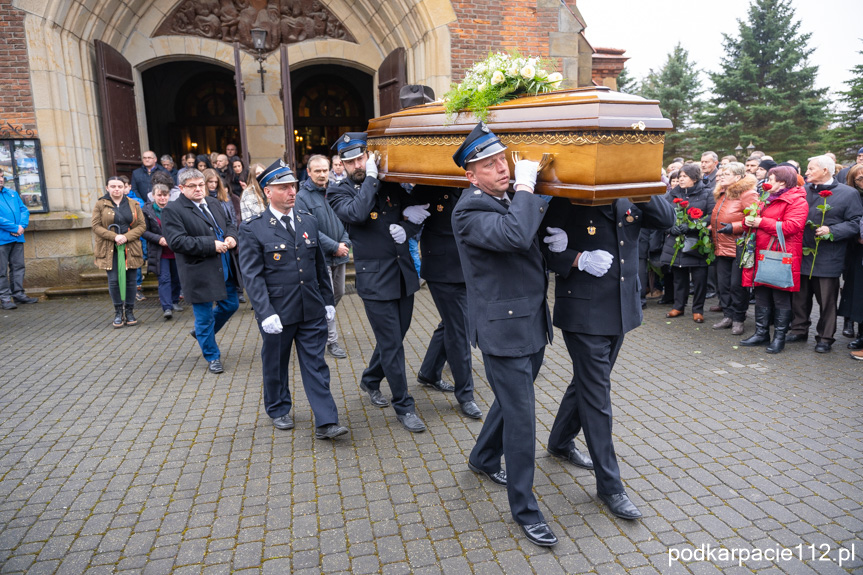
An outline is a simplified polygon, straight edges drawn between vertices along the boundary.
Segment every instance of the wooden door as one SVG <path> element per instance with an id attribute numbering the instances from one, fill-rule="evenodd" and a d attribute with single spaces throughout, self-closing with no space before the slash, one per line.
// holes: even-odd
<path id="1" fill-rule="evenodd" d="M 132 171 L 142 165 L 140 143 L 132 66 L 118 51 L 101 41 L 95 39 L 95 46 L 97 65 L 97 79 L 100 91 L 103 139 L 106 153 L 105 163 L 106 177 L 124 174 L 130 177 Z"/>
<path id="2" fill-rule="evenodd" d="M 400 89 L 407 83 L 406 56 L 405 49 L 400 47 L 393 51 L 386 57 L 378 71 L 378 82 L 380 109 L 381 116 L 400 111 L 399 95 Z"/>

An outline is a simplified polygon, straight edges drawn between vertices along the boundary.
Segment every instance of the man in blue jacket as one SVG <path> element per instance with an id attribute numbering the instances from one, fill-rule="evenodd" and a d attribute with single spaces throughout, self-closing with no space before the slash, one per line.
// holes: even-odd
<path id="1" fill-rule="evenodd" d="M 24 232 L 29 223 L 29 212 L 17 192 L 10 188 L 5 187 L 5 174 L 0 170 L 0 306 L 4 310 L 10 310 L 18 308 L 15 302 L 25 304 L 36 303 L 37 299 L 26 296 L 23 287 L 23 282 L 25 271 L 25 263 L 23 245 L 25 241 Z"/>
<path id="2" fill-rule="evenodd" d="M 157 158 L 155 152 L 147 150 L 142 154 L 142 166 L 133 171 L 131 181 L 131 190 L 136 196 L 145 202 L 151 189 L 151 178 L 153 174 L 158 171 L 162 171 L 171 175 L 170 173 L 157 163 Z"/>

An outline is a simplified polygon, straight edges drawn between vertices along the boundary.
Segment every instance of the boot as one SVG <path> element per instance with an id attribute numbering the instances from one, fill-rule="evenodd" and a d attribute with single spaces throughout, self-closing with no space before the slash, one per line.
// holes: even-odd
<path id="1" fill-rule="evenodd" d="M 125 308 L 125 321 L 127 326 L 133 326 L 137 324 L 137 320 L 134 315 L 133 311 L 135 305 L 126 303 Z"/>
<path id="2" fill-rule="evenodd" d="M 754 334 L 750 337 L 741 341 L 739 345 L 746 346 L 756 346 L 765 344 L 770 342 L 769 332 L 769 328 L 771 317 L 772 308 L 757 306 L 755 308 L 755 316 L 756 330 Z"/>
<path id="3" fill-rule="evenodd" d="M 776 310 L 774 313 L 774 335 L 773 339 L 766 349 L 766 353 L 776 354 L 784 350 L 786 335 L 792 319 L 793 313 L 789 308 L 788 310 Z"/>
<path id="4" fill-rule="evenodd" d="M 123 309 L 123 305 L 115 305 L 115 315 L 112 324 L 114 328 L 122 328 L 124 325 Z"/>
<path id="5" fill-rule="evenodd" d="M 842 333 L 843 336 L 850 338 L 854 338 L 854 322 L 848 317 L 844 317 L 844 327 Z"/>
<path id="6" fill-rule="evenodd" d="M 863 322 L 859 323 L 858 324 L 857 339 L 853 340 L 847 344 L 847 349 L 858 350 L 863 350 Z"/>

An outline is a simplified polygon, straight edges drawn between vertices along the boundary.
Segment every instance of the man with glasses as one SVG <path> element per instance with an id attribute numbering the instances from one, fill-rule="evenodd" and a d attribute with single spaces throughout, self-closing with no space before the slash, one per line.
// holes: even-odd
<path id="1" fill-rule="evenodd" d="M 182 194 L 177 200 L 168 203 L 163 210 L 163 233 L 171 249 L 175 252 L 179 274 L 186 302 L 192 304 L 195 318 L 195 327 L 191 334 L 197 341 L 208 364 L 209 372 L 216 374 L 224 372 L 215 335 L 239 307 L 237 288 L 237 267 L 231 252 L 237 245 L 237 230 L 234 224 L 228 222 L 218 200 L 208 196 L 203 174 L 195 169 L 184 171 L 179 177 L 179 184 Z"/>

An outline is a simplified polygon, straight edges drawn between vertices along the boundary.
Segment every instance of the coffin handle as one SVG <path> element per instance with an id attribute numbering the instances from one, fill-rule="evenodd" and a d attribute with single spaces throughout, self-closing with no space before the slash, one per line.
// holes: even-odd
<path id="1" fill-rule="evenodd" d="M 549 153 L 543 153 L 538 165 L 537 172 L 541 171 L 547 166 L 552 163 L 553 159 L 553 154 Z M 522 159 L 519 151 L 512 151 L 511 154 L 513 162 L 516 163 Z"/>

